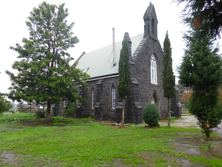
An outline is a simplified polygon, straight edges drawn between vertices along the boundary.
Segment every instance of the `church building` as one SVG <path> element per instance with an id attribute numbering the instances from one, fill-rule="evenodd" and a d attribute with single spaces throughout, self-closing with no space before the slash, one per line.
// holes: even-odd
<path id="1" fill-rule="evenodd" d="M 123 38 L 127 38 L 131 52 L 129 60 L 131 76 L 130 77 L 130 93 L 126 101 L 125 118 L 125 122 L 132 123 L 142 123 L 143 117 L 142 119 L 143 110 L 147 104 L 152 103 L 156 104 L 159 112 L 160 118 L 167 118 L 167 97 L 165 99 L 162 85 L 163 69 L 163 52 L 158 39 L 158 22 L 154 6 L 151 2 L 144 14 L 144 33 L 131 38 L 127 32 Z M 122 116 L 122 98 L 119 97 L 117 89 L 118 81 L 118 64 L 120 56 L 120 51 L 122 47 L 122 41 L 116 43 L 91 52 L 82 54 L 78 60 L 78 68 L 86 72 L 91 76 L 87 83 L 88 90 L 84 90 L 79 86 L 79 94 L 87 101 L 78 101 L 77 108 L 77 117 L 91 117 L 100 120 L 108 120 L 117 122 L 121 122 Z M 173 104 L 177 102 L 177 100 L 172 100 Z M 177 106 L 174 110 L 180 110 Z M 171 104 L 171 106 L 176 106 L 178 105 Z"/>

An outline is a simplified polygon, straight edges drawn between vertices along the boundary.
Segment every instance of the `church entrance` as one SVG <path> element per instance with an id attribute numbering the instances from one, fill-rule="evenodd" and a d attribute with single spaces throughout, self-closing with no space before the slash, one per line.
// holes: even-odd
<path id="1" fill-rule="evenodd" d="M 157 92 L 153 93 L 153 96 L 151 98 L 151 102 L 149 103 L 156 104 L 157 107 L 158 105 L 158 99 L 156 93 Z"/>
<path id="2" fill-rule="evenodd" d="M 156 92 L 154 92 L 151 98 L 151 103 L 154 104 L 159 108 L 158 105 L 158 100 Z"/>

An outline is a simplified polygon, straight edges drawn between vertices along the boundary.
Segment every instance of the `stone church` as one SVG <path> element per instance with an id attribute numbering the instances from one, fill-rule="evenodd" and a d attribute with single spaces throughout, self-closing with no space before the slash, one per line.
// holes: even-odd
<path id="1" fill-rule="evenodd" d="M 144 107 L 150 103 L 155 103 L 158 107 L 160 118 L 167 118 L 167 97 L 165 99 L 162 85 L 163 69 L 163 52 L 158 39 L 158 22 L 154 6 L 151 2 L 144 14 L 144 33 L 130 38 L 129 34 L 126 32 L 124 38 L 127 38 L 131 53 L 129 62 L 131 74 L 130 93 L 126 101 L 125 122 L 132 123 L 142 123 L 143 118 L 142 117 Z M 118 63 L 120 56 L 120 52 L 122 45 L 122 41 L 116 43 L 88 53 L 83 53 L 78 60 L 79 63 L 77 68 L 81 69 L 89 74 L 90 78 L 87 82 L 88 90 L 83 90 L 80 86 L 78 93 L 87 101 L 78 101 L 77 108 L 77 117 L 91 117 L 102 120 L 109 120 L 117 122 L 121 122 L 122 114 L 122 99 L 119 97 L 117 89 L 118 81 Z M 178 113 L 179 109 L 176 98 L 172 100 L 171 109 Z"/>

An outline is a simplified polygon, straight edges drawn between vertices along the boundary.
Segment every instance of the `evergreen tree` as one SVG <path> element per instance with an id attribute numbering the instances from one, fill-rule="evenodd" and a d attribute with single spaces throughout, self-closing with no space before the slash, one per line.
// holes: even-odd
<path id="1" fill-rule="evenodd" d="M 8 111 L 11 107 L 12 109 L 12 104 L 9 102 L 11 101 L 9 101 L 4 97 L 5 95 L 0 93 L 0 114 L 5 111 Z"/>
<path id="2" fill-rule="evenodd" d="M 170 103 L 170 98 L 172 98 L 175 94 L 175 77 L 172 68 L 172 59 L 171 54 L 172 54 L 170 41 L 168 36 L 168 32 L 167 31 L 166 36 L 164 41 L 164 45 L 163 52 L 164 52 L 163 59 L 164 68 L 163 75 L 163 84 L 164 96 L 168 98 L 168 127 L 170 127 L 170 106 L 169 101 Z"/>
<path id="3" fill-rule="evenodd" d="M 221 35 L 220 34 L 222 30 L 222 1 L 220 0 L 174 0 L 175 1 L 179 3 L 181 3 L 185 2 L 187 4 L 186 5 L 183 11 L 183 17 L 186 23 L 187 22 L 189 25 L 191 21 L 192 22 L 192 26 L 200 29 L 203 32 L 199 35 L 203 36 L 206 34 L 210 34 L 214 36 L 219 35 Z"/>
<path id="4" fill-rule="evenodd" d="M 130 77 L 129 60 L 130 52 L 128 44 L 128 41 L 129 37 L 128 33 L 125 33 L 124 38 L 122 44 L 122 48 L 120 54 L 119 67 L 118 71 L 119 71 L 118 91 L 118 93 L 123 100 L 122 118 L 122 127 L 124 127 L 124 118 L 125 106 L 125 102 L 129 93 L 130 87 Z"/>
<path id="5" fill-rule="evenodd" d="M 199 29 L 194 29 L 188 33 L 190 34 L 186 34 L 184 38 L 186 41 L 186 48 L 182 63 L 179 69 L 181 85 L 182 83 L 184 86 L 192 88 L 193 91 L 190 102 L 190 112 L 196 116 L 199 121 L 201 127 L 207 138 L 210 138 L 211 128 L 216 127 L 219 123 L 222 117 L 222 109 L 219 103 L 219 94 L 218 89 L 221 84 L 222 78 L 222 61 L 220 57 L 217 53 L 218 53 L 218 48 L 213 48 L 213 40 L 207 35 L 202 38 L 199 38 L 200 33 Z"/>
<path id="6" fill-rule="evenodd" d="M 30 35 L 29 39 L 25 38 L 23 40 L 23 45 L 18 44 L 14 47 L 10 47 L 17 52 L 19 61 L 16 61 L 13 65 L 13 69 L 18 70 L 18 74 L 16 75 L 9 71 L 5 72 L 10 76 L 12 83 L 11 91 L 9 97 L 14 100 L 23 100 L 29 102 L 35 101 L 38 104 L 47 104 L 47 115 L 46 119 L 50 121 L 50 112 L 52 104 L 55 104 L 64 99 L 67 99 L 74 102 L 77 98 L 81 98 L 77 94 L 77 89 L 74 88 L 74 85 L 79 83 L 85 86 L 85 82 L 82 81 L 87 79 L 87 74 L 76 68 L 76 62 L 72 65 L 69 64 L 73 59 L 67 51 L 69 47 L 74 47 L 74 44 L 78 42 L 78 38 L 73 36 L 71 29 L 75 23 L 67 24 L 66 18 L 68 15 L 68 10 L 64 8 L 64 4 L 58 6 L 49 4 L 44 1 L 38 8 L 34 8 L 30 15 L 26 23 L 30 32 Z"/>

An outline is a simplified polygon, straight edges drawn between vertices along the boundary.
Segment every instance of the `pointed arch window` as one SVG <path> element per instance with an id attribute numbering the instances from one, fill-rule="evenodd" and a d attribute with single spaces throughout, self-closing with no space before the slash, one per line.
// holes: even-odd
<path id="1" fill-rule="evenodd" d="M 92 100 L 92 109 L 94 109 L 95 100 L 95 96 L 94 89 L 91 90 Z"/>
<path id="2" fill-rule="evenodd" d="M 114 86 L 112 88 L 112 109 L 115 109 L 116 107 L 116 90 Z"/>
<path id="3" fill-rule="evenodd" d="M 151 73 L 150 71 L 151 77 L 151 83 L 153 84 L 157 84 L 157 63 L 155 58 L 154 55 L 152 55 L 150 61 L 151 67 L 150 65 L 150 69 Z"/>

